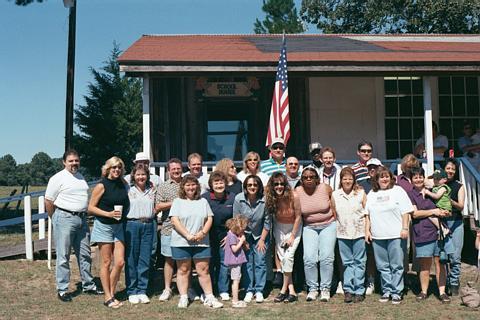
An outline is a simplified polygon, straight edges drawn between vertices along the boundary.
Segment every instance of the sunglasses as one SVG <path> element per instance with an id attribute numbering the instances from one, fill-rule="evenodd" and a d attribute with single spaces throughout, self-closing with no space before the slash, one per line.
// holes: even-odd
<path id="1" fill-rule="evenodd" d="M 275 150 L 284 150 L 284 146 L 282 145 L 275 145 L 270 149 Z"/>
<path id="2" fill-rule="evenodd" d="M 359 151 L 362 153 L 372 153 L 372 149 L 360 149 Z"/>
<path id="3" fill-rule="evenodd" d="M 111 169 L 117 169 L 121 170 L 122 168 L 122 166 L 112 166 Z"/>
<path id="4" fill-rule="evenodd" d="M 258 162 L 258 159 L 247 159 L 246 162 Z"/>
<path id="5" fill-rule="evenodd" d="M 258 184 L 254 183 L 249 183 L 248 182 L 247 187 L 258 187 Z"/>
<path id="6" fill-rule="evenodd" d="M 280 182 L 275 182 L 277 183 L 273 183 L 274 188 L 275 187 L 280 186 L 284 186 L 284 183 Z"/>
<path id="7" fill-rule="evenodd" d="M 302 179 L 305 180 L 312 180 L 316 179 L 316 176 L 314 175 L 305 175 L 307 176 L 302 176 Z"/>

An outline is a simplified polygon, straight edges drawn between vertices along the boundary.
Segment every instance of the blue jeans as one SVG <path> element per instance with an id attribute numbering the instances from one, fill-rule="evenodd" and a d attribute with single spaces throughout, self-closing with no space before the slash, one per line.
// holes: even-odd
<path id="1" fill-rule="evenodd" d="M 127 295 L 146 294 L 149 277 L 150 263 L 153 241 L 153 231 L 152 222 L 146 223 L 135 221 L 127 220 L 125 227 L 125 245 L 126 267 L 125 274 Z"/>
<path id="2" fill-rule="evenodd" d="M 404 288 L 404 281 L 403 277 L 404 269 L 404 254 L 406 247 L 406 240 L 398 238 L 395 239 L 373 240 L 373 246 L 376 265 L 380 275 L 381 283 L 382 294 L 401 295 Z"/>
<path id="3" fill-rule="evenodd" d="M 453 243 L 454 253 L 449 255 L 450 268 L 450 272 L 448 274 L 448 282 L 450 286 L 459 286 L 460 282 L 461 266 L 461 255 L 463 247 L 464 237 L 464 225 L 462 220 L 447 220 L 447 224 L 451 232 L 450 239 Z"/>
<path id="4" fill-rule="evenodd" d="M 210 267 L 210 272 L 212 279 L 214 291 L 215 289 L 217 293 L 229 293 L 229 269 L 224 263 L 224 248 L 219 246 L 216 244 L 211 246 L 212 253 L 212 257 L 209 265 Z"/>
<path id="5" fill-rule="evenodd" d="M 330 289 L 333 275 L 334 263 L 334 255 L 336 239 L 336 222 L 334 221 L 322 229 L 313 227 L 305 226 L 303 230 L 304 268 L 306 281 L 309 291 L 314 291 L 326 289 Z M 317 265 L 320 261 L 320 275 L 321 281 L 319 287 L 318 280 L 318 267 Z"/>
<path id="6" fill-rule="evenodd" d="M 360 238 L 356 239 L 338 239 L 339 249 L 344 269 L 343 282 L 343 288 L 345 292 L 357 295 L 363 295 L 365 292 L 365 288 L 364 281 L 365 283 L 366 260 L 366 247 L 364 238 Z"/>
<path id="7" fill-rule="evenodd" d="M 268 251 L 268 249 L 263 253 L 259 251 L 256 246 L 261 238 L 254 239 L 251 234 L 247 234 L 246 237 L 250 248 L 245 252 L 246 254 L 247 261 L 242 267 L 242 276 L 241 280 L 243 289 L 245 287 L 247 292 L 257 293 L 258 292 L 263 293 L 264 287 L 265 289 L 267 271 L 266 268 L 266 254 Z M 269 237 L 268 235 L 264 245 L 268 248 L 269 244 Z"/>
<path id="8" fill-rule="evenodd" d="M 59 209 L 56 209 L 53 215 L 52 220 L 54 230 L 54 234 L 56 253 L 56 275 L 57 289 L 60 294 L 68 291 L 70 279 L 70 268 L 69 263 L 70 259 L 71 249 L 73 247 L 77 260 L 82 281 L 82 286 L 84 290 L 91 290 L 96 288 L 91 272 L 90 230 L 85 216 L 81 217 L 70 214 Z"/>

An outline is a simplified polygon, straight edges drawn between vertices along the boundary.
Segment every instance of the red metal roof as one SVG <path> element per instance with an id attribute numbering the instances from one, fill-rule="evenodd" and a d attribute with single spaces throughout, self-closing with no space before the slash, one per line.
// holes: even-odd
<path id="1" fill-rule="evenodd" d="M 474 35 L 320 35 L 287 35 L 288 65 L 331 64 L 421 64 L 450 63 L 464 65 L 480 65 L 480 36 Z M 118 59 L 122 66 L 135 65 L 191 65 L 200 64 L 227 65 L 241 63 L 251 65 L 277 65 L 281 43 L 281 35 L 144 35 L 127 49 Z"/>

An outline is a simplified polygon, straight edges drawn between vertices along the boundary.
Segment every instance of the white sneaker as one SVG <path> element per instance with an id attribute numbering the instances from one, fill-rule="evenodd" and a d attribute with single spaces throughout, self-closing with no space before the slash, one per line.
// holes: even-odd
<path id="1" fill-rule="evenodd" d="M 311 291 L 307 294 L 306 301 L 315 301 L 318 297 L 318 291 L 314 290 L 315 291 Z"/>
<path id="2" fill-rule="evenodd" d="M 229 293 L 225 292 L 221 293 L 219 295 L 222 301 L 229 301 L 230 299 Z"/>
<path id="3" fill-rule="evenodd" d="M 188 298 L 191 301 L 196 301 L 200 300 L 200 298 L 198 294 L 197 294 L 193 288 L 189 288 L 187 292 Z"/>
<path id="4" fill-rule="evenodd" d="M 162 293 L 159 298 L 159 301 L 165 302 L 169 300 L 172 296 L 172 291 L 173 290 L 165 288 L 167 289 L 164 289 Z"/>
<path id="5" fill-rule="evenodd" d="M 215 309 L 224 307 L 222 306 L 224 305 L 220 302 L 212 295 L 213 296 L 207 297 L 206 298 L 204 304 L 204 305 Z"/>
<path id="6" fill-rule="evenodd" d="M 250 303 L 251 302 L 253 297 L 253 293 L 251 292 L 247 292 L 245 296 L 243 301 L 247 303 Z"/>
<path id="7" fill-rule="evenodd" d="M 128 298 L 129 302 L 132 304 L 136 304 L 140 303 L 140 299 L 138 295 L 130 295 Z"/>
<path id="8" fill-rule="evenodd" d="M 367 287 L 365 293 L 367 295 L 371 295 L 373 294 L 375 290 L 374 279 L 369 278 L 368 282 L 367 283 Z"/>
<path id="9" fill-rule="evenodd" d="M 328 302 L 330 298 L 330 289 L 322 289 L 321 292 L 320 301 L 324 302 Z"/>
<path id="10" fill-rule="evenodd" d="M 145 304 L 151 303 L 150 302 L 150 301 L 149 297 L 145 294 L 141 294 L 136 296 L 138 297 L 140 303 Z"/>
<path id="11" fill-rule="evenodd" d="M 182 296 L 180 296 L 180 298 L 177 306 L 179 307 L 177 308 L 187 308 L 189 303 L 189 301 L 188 296 L 184 295 Z"/>
<path id="12" fill-rule="evenodd" d="M 342 281 L 338 282 L 338 285 L 336 290 L 336 294 L 344 295 L 342 294 L 344 294 L 343 285 L 342 287 L 342 282 L 340 282 Z"/>
<path id="13" fill-rule="evenodd" d="M 262 303 L 264 302 L 264 298 L 262 293 L 261 292 L 257 292 L 255 295 L 256 299 L 256 303 Z"/>

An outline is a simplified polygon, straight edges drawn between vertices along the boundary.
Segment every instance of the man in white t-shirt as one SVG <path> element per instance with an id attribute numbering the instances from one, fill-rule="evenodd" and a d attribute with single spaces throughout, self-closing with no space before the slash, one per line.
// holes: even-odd
<path id="1" fill-rule="evenodd" d="M 63 156 L 63 161 L 64 169 L 53 176 L 49 180 L 45 194 L 45 206 L 48 214 L 52 219 L 54 231 L 56 251 L 56 282 L 58 294 L 57 295 L 62 302 L 71 302 L 73 298 L 68 294 L 68 290 L 70 279 L 70 268 L 69 264 L 71 249 L 73 246 L 79 267 L 82 283 L 83 292 L 88 294 L 101 295 L 104 291 L 98 290 L 93 280 L 91 268 L 90 232 L 87 220 L 88 196 L 88 185 L 84 178 L 78 171 L 80 164 L 79 154 L 74 150 L 67 150 Z"/>
<path id="2" fill-rule="evenodd" d="M 209 190 L 208 184 L 209 176 L 208 174 L 204 174 L 202 170 L 202 156 L 197 153 L 193 153 L 188 156 L 188 165 L 189 171 L 185 172 L 182 176 L 187 176 L 185 175 L 191 174 L 197 178 L 200 184 L 201 188 L 201 192 L 202 194 L 208 190 Z"/>

